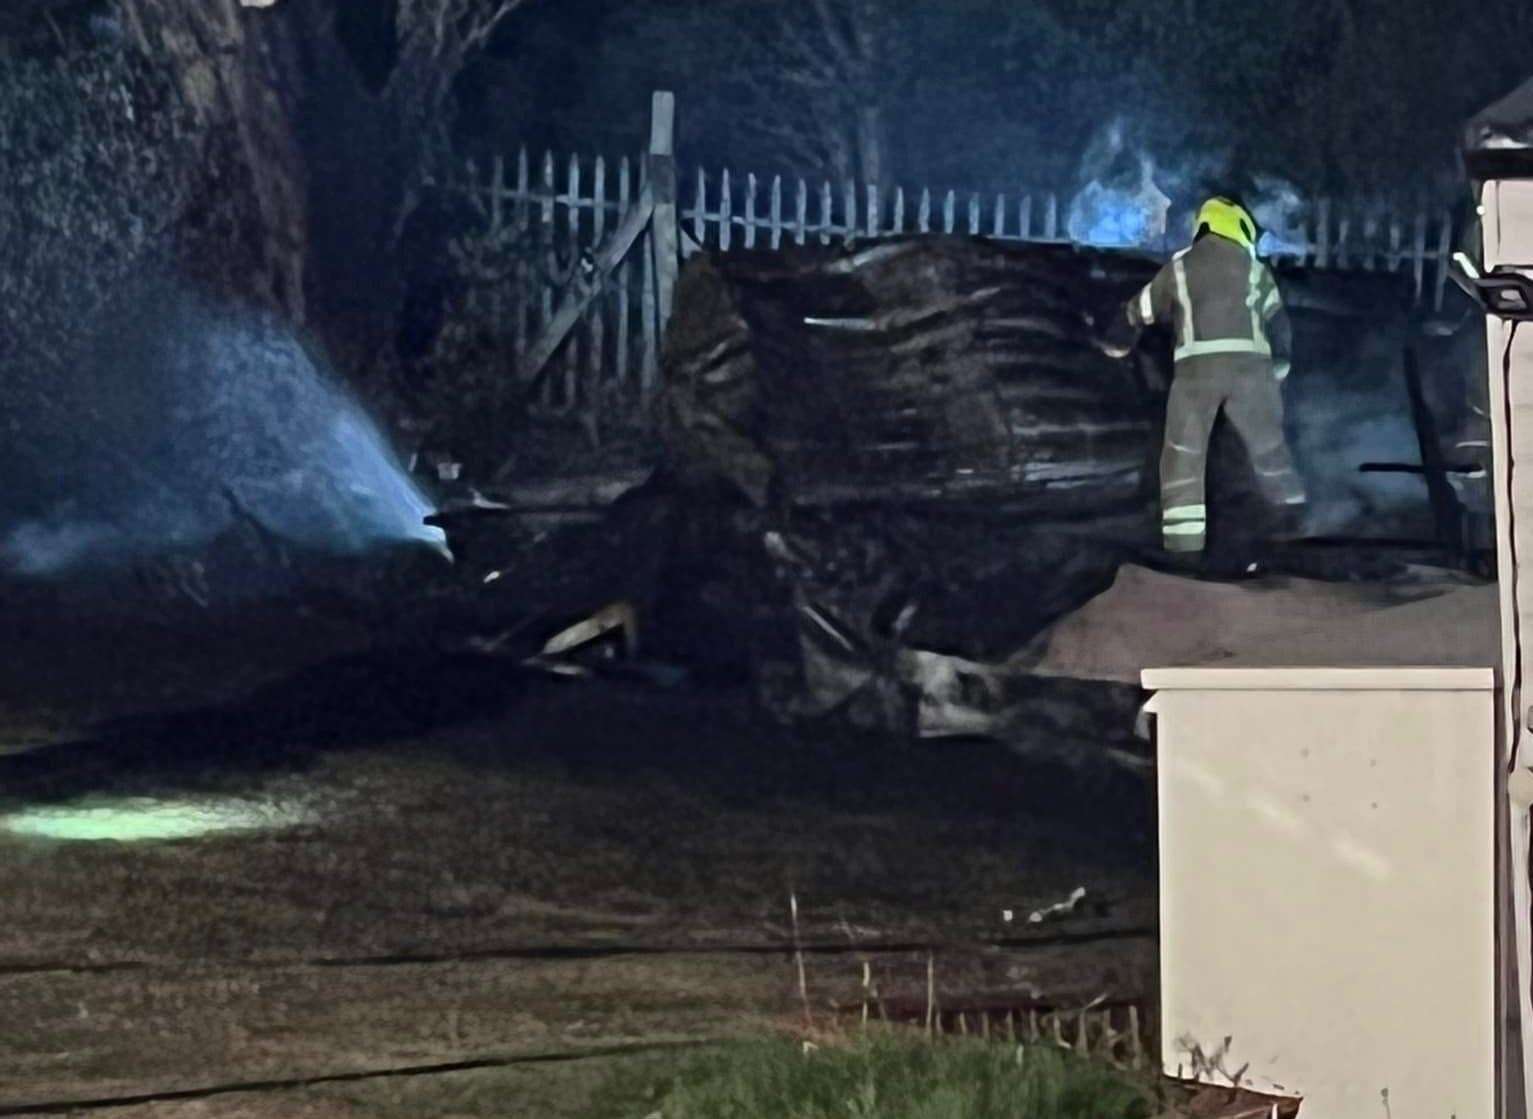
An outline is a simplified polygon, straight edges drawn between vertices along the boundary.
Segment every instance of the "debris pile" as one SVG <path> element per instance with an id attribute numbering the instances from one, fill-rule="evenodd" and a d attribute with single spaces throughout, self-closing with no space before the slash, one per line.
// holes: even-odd
<path id="1" fill-rule="evenodd" d="M 1268 569 L 1307 579 L 1222 587 L 1125 568 L 1158 542 L 1157 464 L 1170 354 L 1153 334 L 1131 362 L 1107 359 L 1096 344 L 1122 306 L 1155 273 L 1156 261 L 1125 254 L 936 237 L 902 237 L 870 244 L 694 256 L 683 273 L 663 355 L 665 384 L 657 415 L 663 463 L 647 484 L 626 487 L 607 526 L 576 529 L 603 558 L 547 566 L 548 540 L 528 549 L 491 592 L 529 600 L 543 575 L 562 582 L 560 626 L 618 599 L 636 603 L 646 650 L 751 677 L 765 706 L 786 719 L 841 719 L 867 728 L 925 737 L 984 736 L 1027 752 L 1070 758 L 1143 756 L 1133 737 L 1139 667 L 1239 652 L 1271 635 L 1263 619 L 1327 618 L 1412 602 L 1457 584 L 1445 567 L 1458 561 L 1422 478 L 1423 448 L 1459 429 L 1467 412 L 1463 347 L 1447 343 L 1475 325 L 1416 324 L 1402 277 L 1280 273 L 1296 332 L 1296 370 L 1288 386 L 1294 446 L 1326 535 L 1351 539 L 1352 546 L 1260 552 Z M 1210 467 L 1213 545 L 1246 554 L 1269 527 L 1244 451 L 1230 433 L 1216 433 Z M 1368 540 L 1417 540 L 1421 547 L 1387 552 Z M 1148 649 L 1133 639 L 1153 631 L 1168 647 Z M 1367 589 L 1367 583 L 1430 584 L 1409 590 Z M 1411 566 L 1425 555 L 1436 571 Z"/>

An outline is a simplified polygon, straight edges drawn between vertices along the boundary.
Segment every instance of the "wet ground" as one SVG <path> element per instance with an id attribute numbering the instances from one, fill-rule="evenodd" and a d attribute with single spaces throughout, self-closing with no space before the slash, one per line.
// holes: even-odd
<path id="1" fill-rule="evenodd" d="M 808 1011 L 819 1022 L 861 1012 L 864 965 L 888 1014 L 924 1007 L 930 956 L 940 1008 L 1042 1009 L 1153 1000 L 1155 918 L 1149 792 L 1134 778 L 1082 781 L 980 744 L 923 746 L 768 724 L 741 693 L 529 676 L 500 662 L 357 652 L 342 626 L 308 627 L 274 616 L 240 657 L 169 640 L 154 656 L 133 654 L 133 629 L 109 639 L 79 632 L 79 668 L 115 649 L 106 669 L 74 675 L 12 652 L 4 724 L 13 746 L 53 743 L 0 759 L 0 1116 L 108 1109 L 127 1116 L 576 1115 L 612 1069 L 677 1046 L 796 1024 L 804 1015 L 792 947 L 804 946 Z M 174 716 L 198 687 L 150 703 L 131 687 L 215 677 L 226 683 L 210 703 Z M 1083 888 L 1074 912 L 1035 923 L 1027 916 Z M 222 664 L 250 670 L 234 688 Z"/>

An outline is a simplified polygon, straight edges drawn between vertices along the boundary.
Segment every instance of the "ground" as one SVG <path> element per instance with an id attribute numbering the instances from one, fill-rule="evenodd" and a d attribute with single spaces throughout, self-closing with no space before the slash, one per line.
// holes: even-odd
<path id="1" fill-rule="evenodd" d="M 269 828 L 153 842 L 86 842 L 0 834 L 0 1115 L 81 1112 L 107 1106 L 122 1116 L 580 1115 L 612 1070 L 680 1045 L 799 1025 L 803 1018 L 789 897 L 797 899 L 808 1009 L 817 1024 L 860 1015 L 864 961 L 886 1015 L 924 1015 L 929 956 L 946 1028 L 980 1028 L 965 1009 L 1026 1012 L 1088 1003 L 1153 1005 L 1155 912 L 1150 791 L 1139 783 L 1083 782 L 982 744 L 915 745 L 809 727 L 790 732 L 765 720 L 742 693 L 530 676 L 493 661 L 351 659 L 270 682 L 256 696 L 173 717 L 126 700 L 79 702 L 92 716 L 138 711 L 111 729 L 0 758 L 5 819 L 39 808 L 197 803 L 209 812 L 233 799 L 271 812 Z M 4 722 L 15 743 L 32 743 L 70 723 L 62 693 L 40 685 L 36 658 L 12 653 Z M 1028 914 L 1086 888 L 1074 913 L 1033 924 Z M 118 640 L 119 661 L 155 675 Z M 186 647 L 177 655 L 217 663 L 211 653 Z"/>

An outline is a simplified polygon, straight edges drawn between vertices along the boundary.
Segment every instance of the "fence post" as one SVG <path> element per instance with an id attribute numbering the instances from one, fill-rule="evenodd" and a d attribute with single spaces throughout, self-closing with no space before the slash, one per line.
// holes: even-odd
<path id="1" fill-rule="evenodd" d="M 497 154 L 494 161 L 491 191 L 491 238 L 498 241 L 503 229 L 505 184 L 505 169 L 503 155 Z M 504 329 L 504 284 L 497 282 L 491 290 L 493 330 L 499 335 Z M 493 399 L 497 422 L 503 402 L 502 397 L 505 380 L 497 381 Z"/>
<path id="2" fill-rule="evenodd" d="M 881 232 L 881 208 L 880 187 L 873 183 L 866 183 L 866 232 L 869 237 L 878 237 Z"/>
<path id="3" fill-rule="evenodd" d="M 542 284 L 540 331 L 546 330 L 552 322 L 554 313 L 553 294 L 559 272 L 554 225 L 555 216 L 554 201 L 557 188 L 554 156 L 552 151 L 546 151 L 542 171 L 544 189 L 540 212 L 540 230 L 542 245 L 545 251 L 544 258 L 545 273 Z M 545 406 L 552 406 L 555 380 L 549 376 L 543 380 L 543 402 Z"/>
<path id="4" fill-rule="evenodd" d="M 1427 243 L 1427 216 L 1424 203 L 1417 213 L 1415 220 L 1415 227 L 1413 271 L 1415 298 L 1419 301 L 1422 297 L 1424 289 L 1426 247 Z"/>
<path id="5" fill-rule="evenodd" d="M 626 254 L 617 272 L 617 310 L 616 365 L 615 374 L 617 382 L 626 391 L 629 378 L 629 355 L 630 308 L 629 281 L 631 268 Z M 631 204 L 631 173 L 629 160 L 626 156 L 621 159 L 619 170 L 619 194 L 618 225 L 626 218 Z"/>
<path id="6" fill-rule="evenodd" d="M 894 200 L 893 231 L 898 234 L 903 234 L 905 230 L 905 201 L 902 187 L 896 187 Z"/>
<path id="7" fill-rule="evenodd" d="M 1056 193 L 1051 192 L 1048 199 L 1045 217 L 1045 228 L 1044 235 L 1046 240 L 1051 242 L 1057 239 L 1058 223 L 1058 197 Z"/>
<path id="8" fill-rule="evenodd" d="M 693 231 L 694 239 L 700 247 L 706 246 L 706 173 L 704 169 L 699 167 L 696 178 L 696 186 L 695 207 L 693 217 Z"/>
<path id="9" fill-rule="evenodd" d="M 640 256 L 640 296 L 641 362 L 639 372 L 641 400 L 647 401 L 654 387 L 658 371 L 657 308 L 654 240 L 653 225 L 635 244 Z M 641 201 L 650 182 L 651 162 L 646 152 L 639 160 L 639 194 Z"/>
<path id="10" fill-rule="evenodd" d="M 918 220 L 918 231 L 924 235 L 930 232 L 931 201 L 929 188 L 923 188 L 919 201 Z"/>
<path id="11" fill-rule="evenodd" d="M 1031 212 L 1032 208 L 1032 199 L 1030 194 L 1024 194 L 1019 203 L 1019 238 L 1023 241 L 1027 241 L 1031 238 L 1032 232 Z"/>
<path id="12" fill-rule="evenodd" d="M 658 323 L 661 339 L 672 312 L 679 267 L 679 236 L 677 224 L 677 187 L 674 151 L 675 99 L 672 92 L 658 91 L 653 94 L 649 159 L 650 165 L 649 180 L 654 192 L 655 206 L 652 219 L 651 236 L 654 246 Z"/>
<path id="13" fill-rule="evenodd" d="M 1316 244 L 1317 255 L 1316 266 L 1321 269 L 1328 268 L 1330 261 L 1330 200 L 1326 198 L 1321 198 L 1318 209 Z"/>
<path id="14" fill-rule="evenodd" d="M 568 257 L 570 279 L 579 276 L 581 248 L 580 206 L 581 172 L 578 155 L 571 155 L 568 174 L 567 223 L 569 250 Z M 564 356 L 564 409 L 573 411 L 578 404 L 580 322 L 576 322 L 569 335 Z"/>
<path id="15" fill-rule="evenodd" d="M 756 175 L 752 172 L 747 174 L 747 185 L 745 205 L 745 219 L 744 248 L 749 249 L 755 248 L 756 232 L 756 205 L 758 184 Z"/>
<path id="16" fill-rule="evenodd" d="M 956 200 L 955 191 L 950 189 L 945 196 L 943 204 L 943 233 L 951 235 L 954 231 Z"/>
<path id="17" fill-rule="evenodd" d="M 584 406 L 587 410 L 587 428 L 593 443 L 599 445 L 601 437 L 601 411 L 605 365 L 605 331 L 608 298 L 606 291 L 600 291 L 593 301 L 588 329 L 587 378 Z M 593 220 L 592 239 L 593 251 L 600 249 L 604 242 L 606 227 L 606 188 L 607 172 L 604 157 L 596 156 L 593 172 Z"/>
<path id="18" fill-rule="evenodd" d="M 732 224 L 733 220 L 732 197 L 732 182 L 728 167 L 721 170 L 720 183 L 720 202 L 718 214 L 719 234 L 719 247 L 721 252 L 730 251 L 732 244 Z"/>
<path id="19" fill-rule="evenodd" d="M 531 290 L 531 270 L 526 252 L 517 253 L 516 275 L 516 298 L 517 308 L 514 330 L 513 352 L 515 361 L 514 369 L 519 372 L 525 359 L 528 345 Z M 530 171 L 527 149 L 523 145 L 518 151 L 517 172 L 517 200 L 515 208 L 517 230 L 524 242 L 531 222 L 531 205 L 528 199 L 530 187 Z"/>
<path id="20" fill-rule="evenodd" d="M 856 235 L 858 222 L 857 218 L 858 208 L 857 194 L 855 184 L 852 180 L 847 180 L 844 185 L 845 218 L 844 241 L 850 243 Z"/>
<path id="21" fill-rule="evenodd" d="M 805 245 L 807 236 L 807 215 L 808 193 L 806 181 L 800 176 L 797 185 L 795 203 L 795 223 L 794 238 L 797 245 Z"/>
<path id="22" fill-rule="evenodd" d="M 971 236 L 978 236 L 980 232 L 981 208 L 980 198 L 978 192 L 971 192 L 968 210 L 968 231 Z"/>
<path id="23" fill-rule="evenodd" d="M 1453 224 L 1451 211 L 1444 211 L 1440 217 L 1441 225 L 1439 240 L 1437 266 L 1437 282 L 1434 300 L 1434 311 L 1441 311 L 1444 303 L 1453 243 Z"/>
<path id="24" fill-rule="evenodd" d="M 773 177 L 770 203 L 771 247 L 774 251 L 780 248 L 782 233 L 782 191 L 781 176 L 777 175 Z"/>
<path id="25" fill-rule="evenodd" d="M 832 187 L 829 181 L 825 179 L 822 183 L 820 203 L 820 243 L 827 246 L 830 242 L 830 233 L 832 226 L 833 196 Z"/>
<path id="26" fill-rule="evenodd" d="M 1004 205 L 1004 194 L 998 192 L 996 196 L 993 226 L 993 237 L 999 239 L 1004 235 L 1005 212 Z"/>

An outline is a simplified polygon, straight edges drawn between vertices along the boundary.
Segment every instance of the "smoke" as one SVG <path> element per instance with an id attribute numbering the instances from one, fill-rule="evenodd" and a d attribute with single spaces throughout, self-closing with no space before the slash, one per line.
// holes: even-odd
<path id="1" fill-rule="evenodd" d="M 1141 157 L 1139 181 L 1130 188 L 1114 188 L 1097 181 L 1089 182 L 1072 201 L 1068 222 L 1068 231 L 1073 241 L 1103 247 L 1149 247 L 1163 244 L 1167 232 L 1166 223 L 1171 201 L 1155 184 L 1153 160 Z"/>
<path id="2" fill-rule="evenodd" d="M 254 524 L 273 538 L 319 553 L 355 556 L 386 546 L 419 545 L 446 551 L 443 534 L 422 522 L 434 506 L 404 471 L 376 424 L 307 347 L 272 317 L 223 307 L 169 285 L 155 284 L 124 302 L 104 321 L 67 383 L 35 387 L 20 403 L 11 455 L 22 463 L 12 484 L 8 527 L 0 529 L 0 565 L 19 575 L 62 575 L 85 567 L 105 567 L 202 547 L 236 526 Z"/>
<path id="3" fill-rule="evenodd" d="M 1304 249 L 1305 206 L 1294 185 L 1269 174 L 1244 174 L 1231 151 L 1154 153 L 1140 137 L 1150 134 L 1119 118 L 1102 127 L 1088 145 L 1077 175 L 1077 188 L 1068 210 L 1067 229 L 1074 242 L 1107 248 L 1128 248 L 1159 252 L 1191 240 L 1196 209 L 1211 193 L 1239 193 L 1263 229 L 1258 248 L 1261 255 L 1299 255 Z"/>
<path id="4" fill-rule="evenodd" d="M 1083 156 L 1080 177 L 1083 183 L 1071 202 L 1066 227 L 1073 242 L 1105 247 L 1159 247 L 1165 240 L 1171 199 L 1157 186 L 1155 160 L 1148 154 L 1125 141 L 1123 121 L 1115 120 L 1098 133 Z"/>
<path id="5" fill-rule="evenodd" d="M 1258 244 L 1258 254 L 1266 257 L 1301 256 L 1308 250 L 1305 222 L 1307 208 L 1298 191 L 1292 184 L 1270 175 L 1255 175 L 1252 180 L 1254 189 L 1247 201 L 1262 232 Z"/>
<path id="6" fill-rule="evenodd" d="M 1418 536 L 1432 531 L 1423 477 L 1413 474 L 1362 473 L 1359 468 L 1366 463 L 1416 464 L 1421 458 L 1401 365 L 1402 334 L 1379 320 L 1368 330 L 1358 330 L 1356 321 L 1325 315 L 1297 315 L 1294 384 L 1287 393 L 1292 451 L 1310 492 L 1307 531 L 1319 535 Z"/>
<path id="7" fill-rule="evenodd" d="M 1295 409 L 1294 428 L 1297 433 L 1293 450 L 1311 489 L 1308 531 L 1318 535 L 1357 533 L 1379 536 L 1410 535 L 1409 526 L 1420 520 L 1425 507 L 1424 484 L 1419 476 L 1407 474 L 1360 474 L 1359 467 L 1366 462 L 1413 463 L 1419 460 L 1415 434 L 1407 415 L 1360 419 L 1378 408 L 1378 398 L 1358 396 L 1350 398 L 1330 397 L 1324 405 Z"/>
<path id="8" fill-rule="evenodd" d="M 65 570 L 81 561 L 94 551 L 110 547 L 114 537 L 114 531 L 105 524 L 73 519 L 70 513 L 61 508 L 46 519 L 25 522 L 11 529 L 0 546 L 0 554 L 10 569 L 20 574 L 38 576 Z"/>

